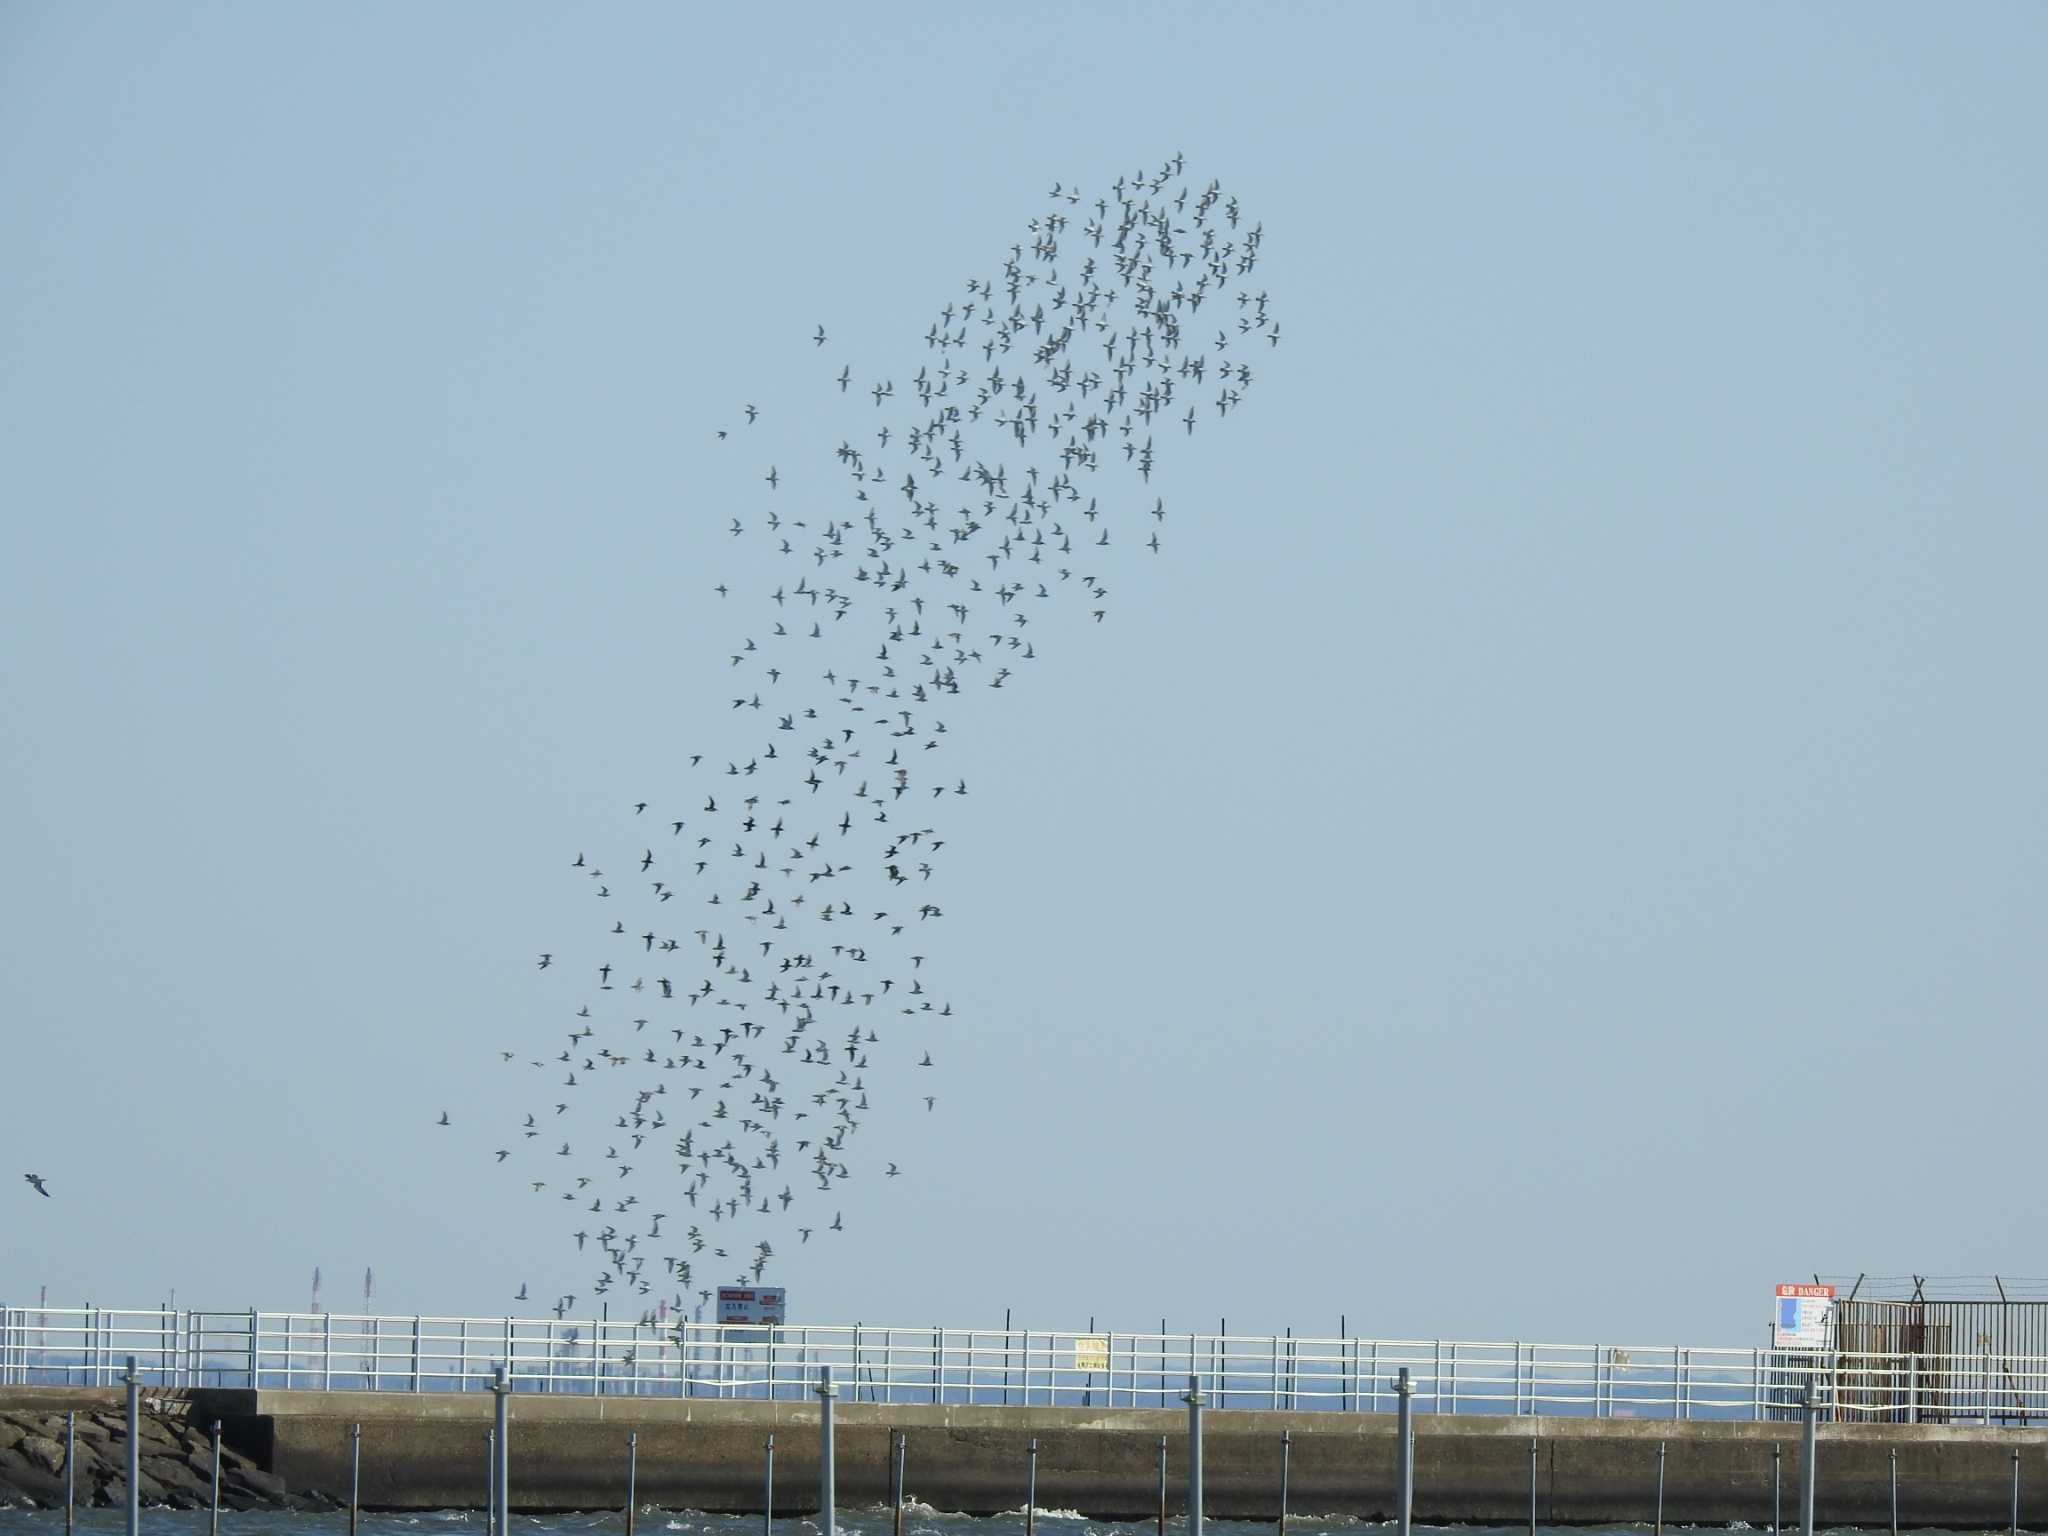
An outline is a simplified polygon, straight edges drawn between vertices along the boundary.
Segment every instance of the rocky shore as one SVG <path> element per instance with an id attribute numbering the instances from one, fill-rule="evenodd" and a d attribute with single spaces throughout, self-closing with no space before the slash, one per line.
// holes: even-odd
<path id="1" fill-rule="evenodd" d="M 205 1508 L 209 1504 L 212 1456 L 210 1426 L 189 1422 L 187 1405 L 181 1402 L 146 1403 L 140 1419 L 138 1488 L 142 1504 L 183 1509 Z M 61 1508 L 65 1500 L 65 1412 L 0 1406 L 0 1506 Z M 75 1496 L 79 1507 L 121 1506 L 126 1500 L 127 1429 L 124 1409 L 98 1407 L 78 1410 L 75 1433 Z M 290 1494 L 282 1481 L 223 1445 L 221 1507 L 234 1510 L 325 1507 L 325 1502 Z"/>

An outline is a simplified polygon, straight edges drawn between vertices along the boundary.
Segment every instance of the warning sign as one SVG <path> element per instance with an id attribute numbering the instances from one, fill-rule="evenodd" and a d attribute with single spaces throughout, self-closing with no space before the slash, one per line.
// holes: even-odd
<path id="1" fill-rule="evenodd" d="M 1773 1328 L 1773 1346 L 1778 1349 L 1824 1350 L 1828 1348 L 1836 1293 L 1833 1285 L 1787 1283 L 1776 1286 Z"/>

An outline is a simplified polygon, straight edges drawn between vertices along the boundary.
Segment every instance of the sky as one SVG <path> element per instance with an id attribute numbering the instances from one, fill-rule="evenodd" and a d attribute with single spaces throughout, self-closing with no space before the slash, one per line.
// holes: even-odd
<path id="1" fill-rule="evenodd" d="M 688 755 L 726 750 L 727 650 L 761 611 L 762 555 L 727 524 L 759 513 L 761 460 L 824 476 L 864 408 L 830 374 L 910 378 L 936 311 L 1004 259 L 1060 183 L 1094 196 L 1175 156 L 1243 201 L 1281 334 L 1229 421 L 1177 442 L 1121 503 L 1171 505 L 1160 552 L 1119 547 L 1111 616 L 1049 632 L 1000 702 L 979 698 L 949 747 L 944 930 L 929 950 L 955 1014 L 934 1074 L 882 1073 L 840 1234 L 781 1247 L 772 1273 L 804 1322 L 1335 1330 L 1385 1337 L 1758 1344 L 1774 1283 L 1817 1273 L 2046 1274 L 2035 1128 L 2048 1051 L 2048 716 L 2038 707 L 2048 408 L 2048 14 L 2034 6 L 940 5 L 161 7 L 17 2 L 0 7 L 0 730 L 1 1301 L 303 1308 L 316 1265 L 340 1311 L 373 1266 L 380 1312 L 495 1315 L 588 1283 L 559 1219 L 492 1158 L 536 1101 L 523 1059 L 559 1046 L 565 998 L 535 956 L 599 943 L 573 857 L 637 853 L 632 804 L 693 794 Z"/>

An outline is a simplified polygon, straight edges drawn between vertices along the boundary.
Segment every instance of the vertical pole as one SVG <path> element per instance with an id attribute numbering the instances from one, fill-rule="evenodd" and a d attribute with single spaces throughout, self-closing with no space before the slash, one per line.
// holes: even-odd
<path id="1" fill-rule="evenodd" d="M 766 1438 L 764 1449 L 764 1489 L 763 1536 L 772 1536 L 774 1493 L 774 1437 L 771 1433 Z"/>
<path id="2" fill-rule="evenodd" d="M 2020 1481 L 2020 1452 L 2016 1446 L 2011 1453 L 2011 1488 L 2009 1526 L 2009 1536 L 2018 1536 L 2019 1527 Z"/>
<path id="3" fill-rule="evenodd" d="M 500 1364 L 494 1367 L 493 1377 L 494 1407 L 494 1467 L 495 1527 L 498 1536 L 509 1536 L 509 1385 L 506 1365 Z"/>
<path id="4" fill-rule="evenodd" d="M 1663 1516 L 1666 1452 L 1666 1444 L 1660 1441 L 1657 1452 L 1657 1467 L 1654 1529 L 1657 1536 L 1663 1536 Z"/>
<path id="5" fill-rule="evenodd" d="M 1918 1357 L 1916 1352 L 1908 1355 L 1907 1410 L 1907 1423 L 1919 1423 L 1918 1411 Z"/>
<path id="6" fill-rule="evenodd" d="M 361 1428 L 359 1422 L 351 1425 L 350 1438 L 350 1483 L 348 1536 L 358 1536 L 359 1520 L 359 1485 Z"/>
<path id="7" fill-rule="evenodd" d="M 210 1513 L 209 1524 L 209 1536 L 219 1536 L 222 1430 L 221 1422 L 217 1419 L 212 1424 Z"/>
<path id="8" fill-rule="evenodd" d="M 1804 1417 L 1801 1477 L 1801 1536 L 1814 1536 L 1817 1425 L 1818 1405 L 1810 1381 L 1801 1397 Z"/>
<path id="9" fill-rule="evenodd" d="M 1010 1364 L 1012 1344 L 1011 1330 L 1012 1326 L 1012 1310 L 1006 1307 L 1004 1330 L 1005 1344 L 1004 1355 L 1003 1392 L 1002 1402 L 1005 1407 L 1009 1404 L 1009 1395 L 1011 1368 Z"/>
<path id="10" fill-rule="evenodd" d="M 486 1451 L 486 1506 L 487 1536 L 498 1536 L 496 1521 L 497 1512 L 496 1479 L 495 1431 L 487 1431 L 484 1436 Z"/>
<path id="11" fill-rule="evenodd" d="M 1025 1504 L 1025 1536 L 1035 1536 L 1035 1513 L 1038 1442 L 1034 1437 L 1029 1440 L 1027 1448 L 1027 1494 Z"/>
<path id="12" fill-rule="evenodd" d="M 139 1412 L 139 1379 L 135 1367 L 135 1358 L 131 1355 L 126 1358 L 124 1381 L 126 1388 L 126 1517 L 125 1524 L 126 1536 L 139 1536 Z"/>
<path id="13" fill-rule="evenodd" d="M 1412 1405 L 1414 1386 L 1408 1366 L 1399 1369 L 1395 1385 L 1397 1400 L 1397 1528 L 1399 1536 L 1411 1536 L 1414 1468 Z"/>
<path id="14" fill-rule="evenodd" d="M 1539 1455 L 1537 1438 L 1532 1436 L 1529 1448 L 1529 1502 L 1528 1529 L 1531 1536 L 1535 1536 L 1538 1516 L 1538 1467 Z"/>
<path id="15" fill-rule="evenodd" d="M 832 1367 L 828 1364 L 820 1366 L 817 1385 L 814 1389 L 820 1401 L 820 1489 L 821 1505 L 819 1524 L 823 1536 L 836 1536 L 833 1402 L 837 1395 L 832 1376 Z"/>
<path id="16" fill-rule="evenodd" d="M 637 1507 L 636 1489 L 637 1473 L 637 1432 L 631 1432 L 628 1438 L 628 1458 L 626 1482 L 626 1536 L 634 1536 Z"/>
<path id="17" fill-rule="evenodd" d="M 1774 1441 L 1772 1449 L 1772 1508 L 1770 1526 L 1771 1536 L 1779 1536 L 1782 1529 L 1782 1444 Z"/>
<path id="18" fill-rule="evenodd" d="M 1285 1536 L 1287 1521 L 1289 1468 L 1291 1445 L 1291 1431 L 1283 1430 L 1281 1438 L 1281 1453 L 1279 1507 L 1277 1526 L 1278 1536 Z"/>
<path id="19" fill-rule="evenodd" d="M 1188 1405 L 1188 1536 L 1202 1536 L 1202 1378 L 1191 1371 L 1188 1375 L 1188 1391 L 1181 1401 Z"/>
<path id="20" fill-rule="evenodd" d="M 76 1521 L 75 1486 L 75 1411 L 67 1412 L 65 1452 L 66 1491 L 65 1496 L 65 1526 L 66 1536 L 74 1536 Z M 216 1423 L 216 1469 L 218 1465 L 218 1427 Z M 215 1486 L 218 1487 L 218 1474 L 216 1470 Z"/>
<path id="21" fill-rule="evenodd" d="M 1893 1536 L 1897 1536 L 1898 1528 L 1898 1456 L 1896 1448 L 1892 1448 L 1889 1453 L 1889 1481 L 1890 1529 Z"/>
<path id="22" fill-rule="evenodd" d="M 892 1476 L 893 1536 L 902 1536 L 904 1501 L 906 1450 L 906 1435 L 899 1430 L 893 1437 Z"/>
<path id="23" fill-rule="evenodd" d="M 1167 1517 L 1167 1437 L 1162 1435 L 1158 1439 L 1156 1452 L 1157 1456 L 1157 1536 L 1165 1536 Z"/>

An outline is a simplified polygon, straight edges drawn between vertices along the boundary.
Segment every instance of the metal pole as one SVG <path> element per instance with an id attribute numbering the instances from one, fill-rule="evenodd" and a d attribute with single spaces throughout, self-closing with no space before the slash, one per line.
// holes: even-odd
<path id="1" fill-rule="evenodd" d="M 1157 1450 L 1157 1522 L 1158 1536 L 1165 1536 L 1167 1516 L 1167 1436 L 1158 1437 Z"/>
<path id="2" fill-rule="evenodd" d="M 1188 1536 L 1202 1536 L 1203 1527 L 1202 1497 L 1203 1492 L 1201 1411 L 1204 1401 L 1197 1374 L 1191 1372 L 1184 1400 L 1188 1407 L 1189 1430 L 1187 1526 Z"/>
<path id="3" fill-rule="evenodd" d="M 74 1536 L 76 1519 L 75 1496 L 75 1411 L 67 1412 L 65 1451 L 66 1484 L 65 1503 L 65 1526 L 66 1536 Z M 215 1481 L 217 1510 L 218 1466 L 218 1424 L 216 1423 Z"/>
<path id="4" fill-rule="evenodd" d="M 496 1525 L 497 1508 L 496 1493 L 496 1460 L 495 1449 L 496 1437 L 494 1431 L 487 1431 L 484 1436 L 486 1448 L 486 1506 L 487 1536 L 498 1536 Z"/>
<path id="5" fill-rule="evenodd" d="M 626 1536 L 634 1536 L 637 1504 L 636 1495 L 637 1465 L 637 1432 L 631 1432 L 628 1438 L 628 1461 L 626 1483 Z"/>
<path id="6" fill-rule="evenodd" d="M 2016 1446 L 2011 1453 L 2012 1474 L 2011 1479 L 2011 1495 L 2009 1525 L 2009 1536 L 2018 1536 L 2019 1526 L 2020 1480 L 2020 1452 Z"/>
<path id="7" fill-rule="evenodd" d="M 774 1437 L 771 1433 L 766 1438 L 764 1449 L 764 1493 L 763 1536 L 772 1536 L 774 1492 Z"/>
<path id="8" fill-rule="evenodd" d="M 359 1484 L 361 1428 L 359 1422 L 351 1425 L 350 1438 L 350 1461 L 349 1536 L 357 1536 L 359 1523 Z"/>
<path id="9" fill-rule="evenodd" d="M 221 1475 L 222 1425 L 216 1418 L 212 1424 L 210 1513 L 209 1536 L 219 1536 L 219 1522 Z"/>
<path id="10" fill-rule="evenodd" d="M 1529 1505 L 1528 1528 L 1531 1536 L 1535 1536 L 1537 1528 L 1538 1476 L 1538 1465 L 1539 1455 L 1537 1438 L 1532 1436 L 1529 1448 Z"/>
<path id="11" fill-rule="evenodd" d="M 834 1441 L 833 1402 L 837 1395 L 832 1376 L 832 1368 L 829 1364 L 820 1366 L 816 1393 L 820 1400 L 820 1489 L 821 1505 L 819 1524 L 823 1536 L 836 1536 Z"/>
<path id="12" fill-rule="evenodd" d="M 1893 1536 L 1897 1536 L 1898 1528 L 1898 1455 L 1896 1448 L 1892 1448 L 1889 1453 L 1890 1528 Z"/>
<path id="13" fill-rule="evenodd" d="M 1778 1536 L 1782 1528 L 1781 1512 L 1782 1504 L 1782 1445 L 1774 1441 L 1772 1451 L 1773 1462 L 1772 1485 L 1772 1509 L 1770 1527 L 1771 1536 Z"/>
<path id="14" fill-rule="evenodd" d="M 509 1529 L 509 1428 L 508 1424 L 509 1386 L 506 1366 L 501 1364 L 494 1367 L 492 1390 L 494 1394 L 494 1456 L 495 1529 L 498 1536 L 507 1536 Z"/>
<path id="15" fill-rule="evenodd" d="M 1279 1508 L 1277 1530 L 1280 1536 L 1285 1536 L 1288 1508 L 1288 1488 L 1291 1441 L 1291 1432 L 1284 1429 L 1281 1438 L 1281 1454 Z"/>
<path id="16" fill-rule="evenodd" d="M 1035 1437 L 1029 1440 L 1027 1447 L 1027 1495 L 1025 1503 L 1025 1536 L 1035 1536 L 1035 1497 L 1037 1470 L 1038 1444 Z"/>
<path id="17" fill-rule="evenodd" d="M 1397 1400 L 1397 1526 L 1399 1536 L 1411 1536 L 1414 1468 L 1412 1405 L 1414 1386 L 1408 1366 L 1399 1369 L 1395 1385 Z"/>
<path id="18" fill-rule="evenodd" d="M 125 1529 L 128 1536 L 139 1536 L 139 1478 L 140 1474 L 139 1437 L 139 1377 L 136 1372 L 134 1355 L 128 1355 L 124 1379 L 126 1390 L 126 1510 Z"/>
<path id="19" fill-rule="evenodd" d="M 1657 1468 L 1655 1514 L 1654 1528 L 1657 1536 L 1662 1536 L 1666 1455 L 1666 1444 L 1660 1441 L 1657 1452 Z"/>
<path id="20" fill-rule="evenodd" d="M 892 1474 L 893 1536 L 902 1536 L 906 1451 L 906 1435 L 900 1431 L 893 1434 Z"/>
<path id="21" fill-rule="evenodd" d="M 1803 1446 L 1801 1473 L 1801 1536 L 1815 1536 L 1816 1432 L 1818 1405 L 1809 1382 L 1802 1395 L 1802 1408 L 1804 1413 Z"/>

